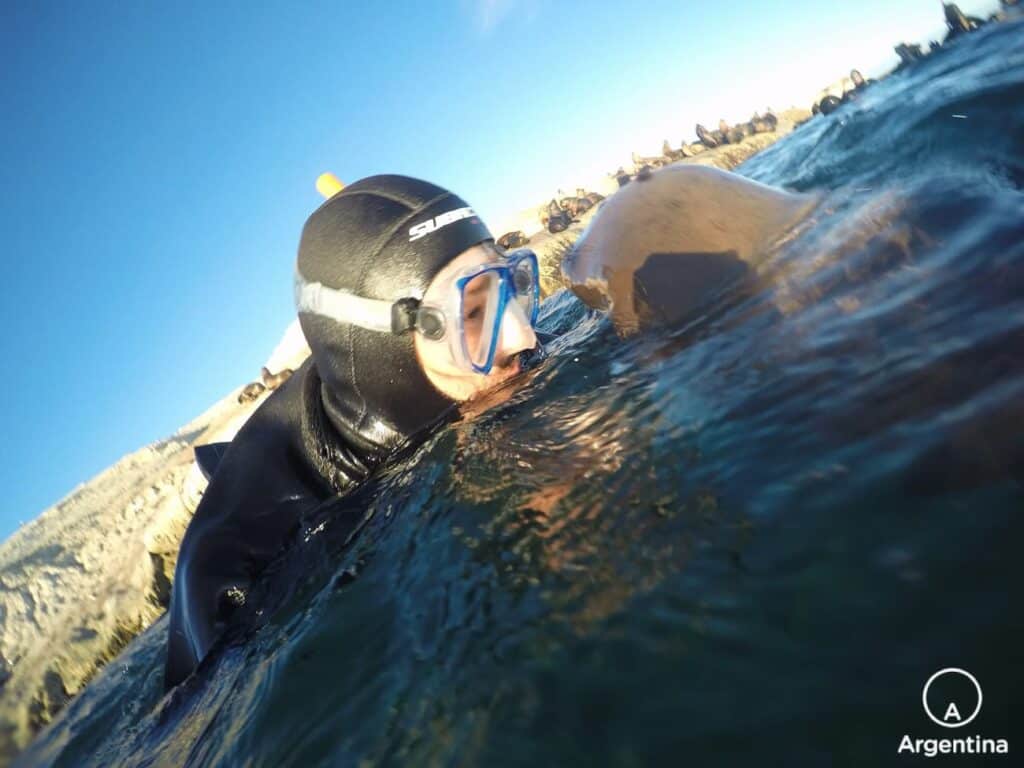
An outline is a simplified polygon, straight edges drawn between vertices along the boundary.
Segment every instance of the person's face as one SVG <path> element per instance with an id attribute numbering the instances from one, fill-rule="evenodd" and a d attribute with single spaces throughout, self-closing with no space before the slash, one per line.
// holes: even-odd
<path id="1" fill-rule="evenodd" d="M 455 401 L 466 401 L 491 389 L 520 372 L 519 353 L 534 348 L 538 342 L 528 319 L 517 302 L 508 301 L 502 320 L 492 370 L 485 375 L 462 368 L 454 360 L 448 343 L 431 342 L 415 332 L 415 344 L 418 360 L 427 377 L 438 390 Z M 469 248 L 445 266 L 432 281 L 423 298 L 424 303 L 442 305 L 445 298 L 443 292 L 455 274 L 469 267 L 503 261 L 503 255 L 493 244 L 485 243 Z M 478 326 L 484 315 L 483 296 L 466 291 L 464 308 L 464 321 L 467 340 L 473 344 L 473 335 L 483 332 Z"/>

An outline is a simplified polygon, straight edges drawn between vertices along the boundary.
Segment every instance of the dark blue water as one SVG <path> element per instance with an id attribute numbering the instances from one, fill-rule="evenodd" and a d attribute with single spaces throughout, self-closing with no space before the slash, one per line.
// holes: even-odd
<path id="1" fill-rule="evenodd" d="M 859 101 L 811 122 L 740 169 L 761 182 L 826 193 L 811 219 L 746 282 L 687 325 L 620 341 L 605 320 L 563 292 L 545 304 L 542 325 L 562 335 L 524 385 L 490 409 L 444 430 L 401 466 L 310 522 L 305 537 L 270 573 L 250 625 L 172 697 L 160 696 L 165 621 L 142 635 L 91 684 L 22 758 L 24 765 L 565 765 L 879 765 L 914 760 L 896 753 L 902 737 L 980 736 L 1014 741 L 1014 695 L 1024 687 L 1024 598 L 1020 585 L 1024 490 L 1024 25 L 994 25 L 873 86 Z M 984 709 L 962 733 L 944 730 L 926 719 L 921 689 L 930 674 L 949 665 L 968 669 L 984 687 Z"/>

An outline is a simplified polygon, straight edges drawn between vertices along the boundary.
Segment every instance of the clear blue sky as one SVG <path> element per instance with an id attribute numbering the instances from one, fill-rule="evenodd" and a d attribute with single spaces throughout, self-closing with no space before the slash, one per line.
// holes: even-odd
<path id="1" fill-rule="evenodd" d="M 170 434 L 239 385 L 253 379 L 293 316 L 290 291 L 295 250 L 303 221 L 319 201 L 312 182 L 326 169 L 349 181 L 374 173 L 397 172 L 426 178 L 456 190 L 488 218 L 541 202 L 560 187 L 628 161 L 630 151 L 655 152 L 663 138 L 692 140 L 694 122 L 745 119 L 755 109 L 801 102 L 855 65 L 874 74 L 894 64 L 893 43 L 936 36 L 942 18 L 938 0 L 636 2 L 505 0 L 416 3 L 93 3 L 0 3 L 0 231 L 3 235 L 2 408 L 0 539 L 125 454 Z M 965 10 L 993 9 L 996 1 L 960 3 Z"/>

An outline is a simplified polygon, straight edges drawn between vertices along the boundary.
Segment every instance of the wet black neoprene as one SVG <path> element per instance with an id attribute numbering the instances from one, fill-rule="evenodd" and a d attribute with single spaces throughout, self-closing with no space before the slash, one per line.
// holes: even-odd
<path id="1" fill-rule="evenodd" d="M 396 335 L 365 330 L 316 315 L 300 314 L 300 321 L 313 356 L 260 406 L 233 440 L 210 483 L 182 541 L 173 585 L 165 684 L 169 689 L 191 674 L 229 623 L 232 611 L 245 600 L 253 580 L 291 540 L 304 514 L 333 496 L 350 491 L 400 448 L 420 438 L 452 410 L 454 403 L 431 385 L 417 362 L 411 333 Z M 306 222 L 300 243 L 297 268 L 305 280 L 367 298 L 392 301 L 410 296 L 422 297 L 434 275 L 463 250 L 493 237 L 462 199 L 432 184 L 402 176 L 374 176 L 352 184 L 323 204 Z"/>

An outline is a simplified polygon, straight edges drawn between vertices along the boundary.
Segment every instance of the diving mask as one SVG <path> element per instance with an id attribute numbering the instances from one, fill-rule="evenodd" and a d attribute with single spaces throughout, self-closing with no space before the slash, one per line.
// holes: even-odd
<path id="1" fill-rule="evenodd" d="M 453 275 L 435 291 L 431 301 L 414 297 L 406 297 L 393 301 L 364 298 L 317 283 L 309 283 L 296 271 L 295 297 L 298 311 L 320 315 L 372 331 L 400 334 L 413 330 L 430 342 L 447 343 L 454 361 L 462 368 L 486 375 L 493 366 L 503 323 L 508 315 L 534 327 L 539 307 L 539 270 L 536 254 L 525 248 L 508 254 L 504 260 L 471 266 Z"/>

